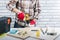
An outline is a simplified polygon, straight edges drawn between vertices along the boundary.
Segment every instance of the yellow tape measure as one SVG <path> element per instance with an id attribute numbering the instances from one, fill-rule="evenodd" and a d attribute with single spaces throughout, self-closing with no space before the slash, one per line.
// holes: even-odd
<path id="1" fill-rule="evenodd" d="M 30 20 L 30 15 L 27 13 L 25 13 L 25 17 L 24 20 Z"/>
<path id="2" fill-rule="evenodd" d="M 37 30 L 39 31 L 36 31 L 36 37 L 39 38 L 41 34 L 41 30 Z"/>

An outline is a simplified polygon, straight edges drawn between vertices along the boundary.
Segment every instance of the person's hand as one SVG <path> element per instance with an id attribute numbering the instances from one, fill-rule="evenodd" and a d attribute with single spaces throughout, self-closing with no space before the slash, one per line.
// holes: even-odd
<path id="1" fill-rule="evenodd" d="M 36 19 L 32 19 L 30 22 L 30 25 L 32 25 L 36 24 Z"/>
<path id="2" fill-rule="evenodd" d="M 25 17 L 24 12 L 20 12 L 16 13 L 18 14 L 17 18 L 18 16 L 18 19 L 23 21 L 24 19 L 24 15 Z"/>

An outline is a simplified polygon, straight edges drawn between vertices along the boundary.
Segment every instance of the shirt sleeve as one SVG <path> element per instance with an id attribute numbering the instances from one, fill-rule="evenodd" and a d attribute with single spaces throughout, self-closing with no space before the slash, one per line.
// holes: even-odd
<path id="1" fill-rule="evenodd" d="M 41 10 L 40 9 L 40 1 L 38 0 L 36 2 L 35 13 L 34 17 L 37 18 L 38 18 Z"/>
<path id="2" fill-rule="evenodd" d="M 7 8 L 8 9 L 12 11 L 13 9 L 14 7 L 15 9 L 15 4 L 16 4 L 18 0 L 10 0 L 6 6 Z"/>

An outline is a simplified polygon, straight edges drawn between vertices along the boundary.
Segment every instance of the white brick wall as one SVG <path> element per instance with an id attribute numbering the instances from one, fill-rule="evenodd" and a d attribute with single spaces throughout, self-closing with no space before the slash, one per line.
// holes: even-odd
<path id="1" fill-rule="evenodd" d="M 10 11 L 6 8 L 6 4 L 7 4 L 9 0 L 0 0 L 0 17 L 5 16 L 13 18 L 12 19 L 11 27 L 15 26 L 14 25 L 15 18 L 15 14 Z"/>
<path id="2" fill-rule="evenodd" d="M 40 17 L 39 15 L 39 20 L 37 22 L 37 26 L 44 27 L 46 26 L 44 25 L 48 25 L 50 27 L 60 27 L 60 0 L 40 0 L 41 10 Z M 12 18 L 11 28 L 12 26 L 13 28 L 13 25 L 15 20 L 14 17 L 15 19 L 15 14 L 6 9 L 6 4 L 7 4 L 9 0 L 0 0 L 0 17 L 4 16 L 8 16 Z"/>

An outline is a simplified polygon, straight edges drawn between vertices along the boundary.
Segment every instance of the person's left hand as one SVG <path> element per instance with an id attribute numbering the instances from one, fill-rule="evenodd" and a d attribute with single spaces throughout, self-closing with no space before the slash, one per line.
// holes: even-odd
<path id="1" fill-rule="evenodd" d="M 30 22 L 30 25 L 32 25 L 36 24 L 36 19 L 32 19 Z"/>

